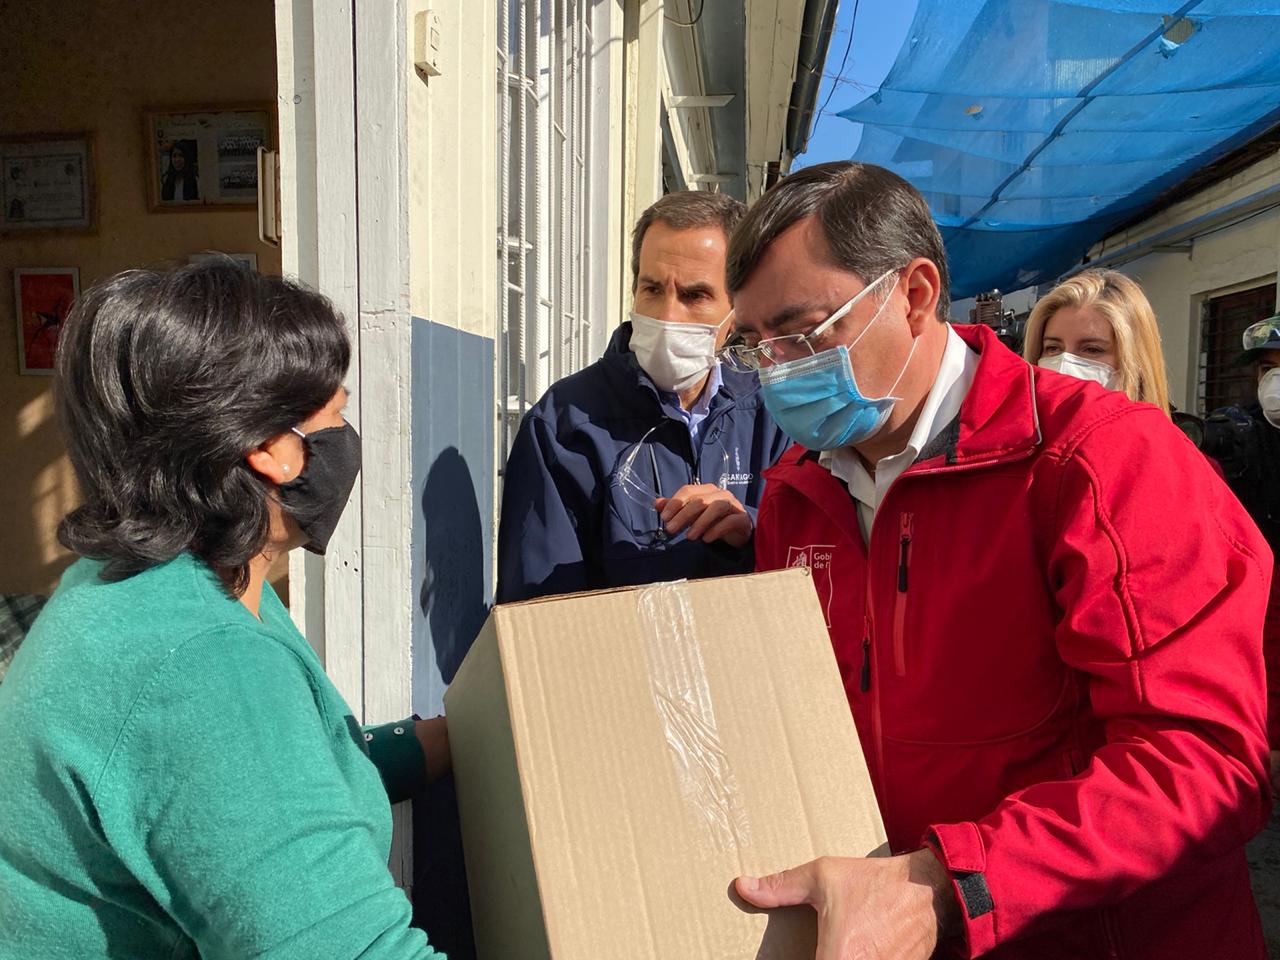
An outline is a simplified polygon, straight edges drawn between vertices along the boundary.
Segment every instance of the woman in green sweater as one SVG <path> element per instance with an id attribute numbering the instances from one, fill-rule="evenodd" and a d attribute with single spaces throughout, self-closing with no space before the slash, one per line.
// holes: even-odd
<path id="1" fill-rule="evenodd" d="M 88 291 L 63 327 L 57 363 L 56 397 L 61 426 L 85 502 L 62 522 L 59 539 L 78 555 L 0 684 L 0 956 L 3 960 L 237 958 L 439 958 L 410 922 L 410 905 L 388 872 L 392 801 L 449 765 L 443 719 L 362 729 L 265 578 L 271 561 L 298 545 L 323 553 L 359 471 L 359 437 L 342 416 L 349 346 L 342 321 L 323 296 L 220 260 L 171 272 L 129 271 Z"/>

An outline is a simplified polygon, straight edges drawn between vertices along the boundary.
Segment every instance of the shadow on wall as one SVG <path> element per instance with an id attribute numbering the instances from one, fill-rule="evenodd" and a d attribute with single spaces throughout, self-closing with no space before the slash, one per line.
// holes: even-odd
<path id="1" fill-rule="evenodd" d="M 420 596 L 421 611 L 427 620 L 437 666 L 444 684 L 451 683 L 470 645 L 483 626 L 488 613 L 484 571 L 484 553 L 487 547 L 474 481 L 466 461 L 456 447 L 448 447 L 436 458 L 427 476 L 422 497 L 425 563 Z M 455 960 L 470 960 L 475 954 L 456 798 L 452 776 L 432 785 L 414 803 L 415 844 L 414 923 L 426 930 L 434 945 Z"/>
<path id="2" fill-rule="evenodd" d="M 484 576 L 484 553 L 486 546 L 474 481 L 466 461 L 455 447 L 449 447 L 438 456 L 428 474 L 422 496 L 425 535 L 424 540 L 425 564 L 420 596 L 421 611 L 428 622 L 437 665 L 444 683 L 451 683 L 469 647 L 483 626 L 488 613 Z"/>
<path id="3" fill-rule="evenodd" d="M 0 592 L 30 593 L 48 596 L 74 557 L 56 542 L 56 527 L 61 518 L 77 504 L 79 497 L 53 410 L 52 396 L 47 378 L 15 377 L 7 398 L 14 404 L 10 416 L 0 426 L 0 471 L 10 495 L 10 508 L 5 519 L 5 544 L 10 548 L 0 560 Z"/>

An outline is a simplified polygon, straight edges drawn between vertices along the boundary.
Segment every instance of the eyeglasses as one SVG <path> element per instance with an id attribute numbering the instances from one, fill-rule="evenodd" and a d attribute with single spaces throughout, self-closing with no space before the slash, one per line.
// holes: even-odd
<path id="1" fill-rule="evenodd" d="M 850 313 L 857 304 L 891 277 L 896 277 L 899 271 L 895 269 L 883 274 L 845 303 L 808 333 L 787 335 L 765 339 L 753 345 L 748 344 L 741 334 L 734 334 L 719 353 L 720 359 L 732 368 L 741 372 L 755 372 L 764 366 L 783 363 L 817 354 L 814 343 L 837 322 Z"/>
<path id="2" fill-rule="evenodd" d="M 1245 330 L 1242 337 L 1243 349 L 1247 351 L 1257 349 L 1271 349 L 1280 348 L 1280 317 L 1272 317 L 1252 325 Z"/>
<path id="3" fill-rule="evenodd" d="M 649 439 L 664 424 L 660 424 L 649 429 L 640 440 L 625 452 L 621 459 L 611 482 L 629 499 L 652 513 L 652 527 L 646 531 L 647 539 L 644 545 L 649 547 L 665 543 L 670 539 L 655 502 L 664 496 L 662 492 L 662 482 L 656 454 Z"/>
<path id="4" fill-rule="evenodd" d="M 665 489 L 656 451 L 658 444 L 654 434 L 665 428 L 673 421 L 665 421 L 650 429 L 621 456 L 612 478 L 612 484 L 629 500 L 643 508 L 643 529 L 634 529 L 633 533 L 644 547 L 660 546 L 674 539 L 674 535 L 668 533 L 656 504 L 658 500 L 671 496 L 675 489 Z M 730 458 L 727 450 L 722 453 L 717 475 L 719 479 L 710 476 L 707 481 L 725 487 L 724 475 L 729 472 Z M 704 472 L 679 478 L 676 487 L 702 483 L 700 476 L 709 476 Z M 705 471 L 709 465 L 704 460 L 701 464 L 701 470 Z M 715 464 L 709 466 L 715 473 Z"/>

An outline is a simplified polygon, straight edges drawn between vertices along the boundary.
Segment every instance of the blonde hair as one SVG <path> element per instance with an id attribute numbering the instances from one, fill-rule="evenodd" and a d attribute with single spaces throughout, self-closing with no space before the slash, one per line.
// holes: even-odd
<path id="1" fill-rule="evenodd" d="M 1090 269 L 1070 277 L 1037 302 L 1028 319 L 1024 340 L 1024 358 L 1035 366 L 1043 351 L 1044 332 L 1051 317 L 1063 308 L 1092 308 L 1108 320 L 1113 330 L 1117 363 L 1117 388 L 1132 400 L 1152 403 L 1170 416 L 1167 376 L 1159 330 L 1154 312 L 1140 286 L 1126 275 L 1114 270 Z"/>

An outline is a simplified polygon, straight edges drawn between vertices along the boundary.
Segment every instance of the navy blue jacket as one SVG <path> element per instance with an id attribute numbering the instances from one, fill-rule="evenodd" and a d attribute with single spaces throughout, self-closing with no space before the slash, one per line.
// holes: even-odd
<path id="1" fill-rule="evenodd" d="M 700 427 L 696 446 L 675 405 L 664 400 L 629 348 L 630 323 L 617 329 L 604 356 L 591 366 L 554 384 L 523 419 L 506 465 L 499 533 L 497 602 L 504 603 L 553 594 L 686 578 L 700 578 L 752 571 L 753 549 L 688 541 L 682 533 L 668 537 L 651 502 L 625 490 L 623 462 L 640 445 L 631 473 L 639 483 L 668 497 L 689 482 L 713 483 L 731 491 L 754 517 L 764 487 L 763 471 L 777 461 L 790 444 L 763 406 L 756 377 L 722 367 L 723 383 Z"/>

